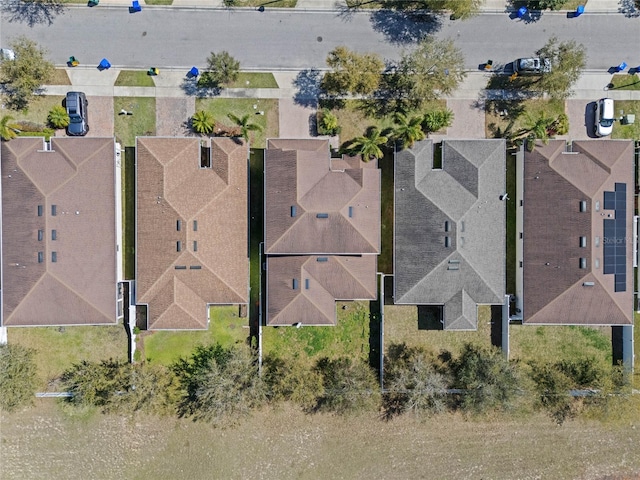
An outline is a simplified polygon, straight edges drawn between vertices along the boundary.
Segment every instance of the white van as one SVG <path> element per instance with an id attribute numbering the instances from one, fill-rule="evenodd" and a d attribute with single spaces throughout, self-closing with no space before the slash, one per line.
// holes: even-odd
<path id="1" fill-rule="evenodd" d="M 614 101 L 610 98 L 604 98 L 596 101 L 595 114 L 595 134 L 600 137 L 607 136 L 612 133 L 614 120 Z"/>

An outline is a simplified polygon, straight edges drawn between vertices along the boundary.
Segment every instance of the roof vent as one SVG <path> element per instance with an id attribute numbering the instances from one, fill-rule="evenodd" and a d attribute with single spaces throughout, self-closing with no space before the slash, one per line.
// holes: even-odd
<path id="1" fill-rule="evenodd" d="M 177 231 L 181 231 L 181 222 L 182 221 L 178 220 L 177 219 L 176 226 Z"/>
<path id="2" fill-rule="evenodd" d="M 579 265 L 580 269 L 586 269 L 587 267 L 587 259 L 583 257 L 580 259 Z"/>
<path id="3" fill-rule="evenodd" d="M 182 243 L 181 241 L 177 241 L 176 244 L 176 251 L 179 252 L 182 250 Z"/>
<path id="4" fill-rule="evenodd" d="M 328 261 L 328 257 L 317 257 L 317 262 L 326 262 Z"/>
<path id="5" fill-rule="evenodd" d="M 310 281 L 309 279 L 305 279 L 305 289 L 309 290 L 308 289 L 310 288 Z"/>
<path id="6" fill-rule="evenodd" d="M 38 230 L 38 241 L 42 241 L 44 236 L 44 234 L 43 230 Z"/>
<path id="7" fill-rule="evenodd" d="M 583 282 L 582 286 L 583 285 L 585 287 L 591 287 L 595 286 L 595 283 L 593 282 Z"/>
<path id="8" fill-rule="evenodd" d="M 451 244 L 451 240 L 449 236 L 445 236 L 444 241 L 444 245 L 446 248 L 450 248 Z"/>
<path id="9" fill-rule="evenodd" d="M 290 211 L 290 216 L 292 217 L 296 217 L 297 211 L 297 210 L 296 206 L 291 206 Z"/>
<path id="10" fill-rule="evenodd" d="M 183 265 L 177 265 L 173 267 L 175 268 L 173 269 L 180 270 L 186 270 L 187 267 Z"/>
<path id="11" fill-rule="evenodd" d="M 191 270 L 200 270 L 202 267 L 199 265 L 192 265 L 188 268 Z"/>
<path id="12" fill-rule="evenodd" d="M 292 286 L 293 290 L 297 290 L 298 286 L 298 280 L 294 278 L 292 281 Z"/>
<path id="13" fill-rule="evenodd" d="M 329 216 L 329 214 L 327 213 L 318 213 L 316 216 L 316 218 L 328 218 Z"/>
<path id="14" fill-rule="evenodd" d="M 53 251 L 55 252 L 52 252 L 52 256 L 51 261 L 54 263 L 58 262 L 57 261 L 57 252 Z"/>
<path id="15" fill-rule="evenodd" d="M 38 205 L 37 209 L 37 213 L 39 217 L 43 216 L 43 207 L 42 205 Z"/>
<path id="16" fill-rule="evenodd" d="M 197 231 L 198 229 L 198 225 L 197 220 L 193 220 L 193 231 Z"/>
<path id="17" fill-rule="evenodd" d="M 38 263 L 43 263 L 44 259 L 44 253 L 42 252 L 38 252 Z"/>
<path id="18" fill-rule="evenodd" d="M 584 201 L 580 201 L 580 212 L 587 212 L 587 202 L 583 200 Z"/>
<path id="19" fill-rule="evenodd" d="M 444 230 L 445 232 L 449 232 L 450 230 L 450 225 L 449 221 L 445 221 L 444 224 Z"/>
<path id="20" fill-rule="evenodd" d="M 52 216 L 56 216 L 57 214 L 57 205 L 51 205 L 51 214 Z"/>
<path id="21" fill-rule="evenodd" d="M 349 218 L 353 217 L 353 206 L 349 206 L 348 210 L 348 214 Z"/>
<path id="22" fill-rule="evenodd" d="M 587 237 L 585 236 L 581 236 L 580 239 L 580 247 L 582 248 L 586 248 L 587 246 Z"/>

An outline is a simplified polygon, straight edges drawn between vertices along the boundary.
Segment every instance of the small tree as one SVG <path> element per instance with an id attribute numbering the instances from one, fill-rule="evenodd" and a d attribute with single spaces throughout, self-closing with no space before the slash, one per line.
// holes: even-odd
<path id="1" fill-rule="evenodd" d="M 316 401 L 316 409 L 320 411 L 326 411 L 340 414 L 359 413 L 377 408 L 380 402 L 380 393 L 375 376 L 371 368 L 361 360 L 354 360 L 350 357 L 341 357 L 333 360 L 325 357 L 319 360 L 316 365 L 316 370 L 321 374 L 323 382 L 323 391 Z"/>
<path id="2" fill-rule="evenodd" d="M 515 394 L 518 383 L 515 371 L 498 349 L 482 347 L 478 345 L 468 343 L 463 346 L 460 356 L 450 361 L 450 368 L 454 382 L 454 388 L 465 390 L 460 399 L 460 405 L 463 410 L 474 412 L 480 412 L 495 408 L 507 408 Z"/>
<path id="3" fill-rule="evenodd" d="M 550 72 L 542 74 L 537 81 L 533 82 L 529 87 L 531 90 L 546 93 L 553 98 L 564 99 L 572 94 L 572 86 L 579 78 L 586 65 L 586 48 L 581 44 L 579 44 L 573 40 L 561 42 L 553 35 L 542 48 L 536 53 L 541 57 L 550 59 L 552 68 Z"/>
<path id="4" fill-rule="evenodd" d="M 0 138 L 5 141 L 8 141 L 16 137 L 18 133 L 18 126 L 11 121 L 13 121 L 13 117 L 9 115 L 4 115 L 0 120 Z"/>
<path id="5" fill-rule="evenodd" d="M 439 109 L 437 110 L 432 110 L 426 113 L 423 117 L 421 125 L 423 130 L 427 135 L 430 133 L 439 131 L 444 128 L 450 127 L 454 119 L 454 115 L 452 111 L 448 109 Z"/>
<path id="6" fill-rule="evenodd" d="M 412 413 L 420 415 L 430 415 L 446 411 L 447 380 L 443 374 L 437 372 L 429 355 L 422 348 L 412 348 L 404 344 L 393 344 L 388 349 L 385 366 L 385 391 L 383 395 L 383 404 L 387 418 L 404 413 Z"/>
<path id="7" fill-rule="evenodd" d="M 217 87 L 226 85 L 233 82 L 238 78 L 240 67 L 239 62 L 226 51 L 218 53 L 211 52 L 211 53 L 207 60 L 207 71 L 203 73 L 205 83 L 209 85 Z"/>
<path id="8" fill-rule="evenodd" d="M 405 115 L 399 112 L 394 115 L 394 121 L 397 127 L 393 129 L 393 138 L 401 150 L 412 147 L 415 142 L 425 139 L 425 134 L 422 128 L 423 117 L 417 116 L 409 118 Z"/>
<path id="9" fill-rule="evenodd" d="M 340 133 L 341 129 L 338 123 L 338 118 L 328 109 L 324 108 L 317 112 L 317 130 L 319 135 L 323 135 L 334 136 Z"/>
<path id="10" fill-rule="evenodd" d="M 204 110 L 198 110 L 191 118 L 191 126 L 193 130 L 197 133 L 202 134 L 210 134 L 214 131 L 215 121 L 212 115 L 208 112 Z"/>
<path id="11" fill-rule="evenodd" d="M 58 129 L 66 128 L 69 124 L 70 120 L 65 108 L 60 105 L 55 105 L 49 112 L 47 117 L 49 125 L 53 128 Z"/>
<path id="12" fill-rule="evenodd" d="M 239 117 L 232 113 L 228 113 L 228 118 L 234 122 L 240 129 L 242 138 L 246 141 L 249 141 L 249 136 L 251 131 L 262 131 L 262 127 L 258 124 L 250 122 L 251 115 L 246 113 L 243 117 Z"/>
<path id="13" fill-rule="evenodd" d="M 15 53 L 15 59 L 0 61 L 0 83 L 3 83 L 7 99 L 6 103 L 9 108 L 16 110 L 22 110 L 28 106 L 37 90 L 52 79 L 54 71 L 54 65 L 45 58 L 47 52 L 33 41 L 25 37 L 19 37 L 10 44 Z"/>
<path id="14" fill-rule="evenodd" d="M 37 373 L 37 369 L 34 358 L 35 351 L 17 344 L 0 345 L 0 410 L 13 411 L 24 405 L 32 404 L 38 383 Z"/>
<path id="15" fill-rule="evenodd" d="M 182 397 L 177 410 L 183 416 L 191 416 L 196 420 L 201 420 L 217 424 L 221 424 L 237 421 L 238 417 L 246 415 L 253 409 L 263 404 L 266 399 L 264 385 L 258 373 L 255 356 L 246 347 L 227 348 L 217 345 L 198 346 L 190 358 L 180 360 L 172 367 L 182 388 Z"/>
<path id="16" fill-rule="evenodd" d="M 344 95 L 348 94 L 359 95 L 370 95 L 378 88 L 384 63 L 377 54 L 359 54 L 350 50 L 344 46 L 340 46 L 331 51 L 327 59 L 327 65 L 333 70 L 326 73 L 321 83 L 322 89 L 329 94 Z"/>
<path id="17" fill-rule="evenodd" d="M 573 418 L 576 414 L 576 406 L 573 398 L 570 396 L 569 391 L 572 387 L 571 379 L 557 368 L 557 366 L 552 364 L 539 362 L 531 362 L 531 376 L 536 386 L 536 390 L 538 395 L 537 402 L 538 407 L 546 410 L 551 417 L 557 424 L 561 425 L 567 420 Z"/>
<path id="18" fill-rule="evenodd" d="M 269 398 L 274 402 L 283 401 L 291 401 L 306 410 L 311 410 L 316 404 L 316 399 L 322 395 L 323 389 L 322 377 L 318 371 L 309 367 L 298 359 L 294 361 L 271 355 L 266 355 L 263 362 L 263 377 L 267 386 Z"/>
<path id="19" fill-rule="evenodd" d="M 357 137 L 347 142 L 340 150 L 344 152 L 353 155 L 358 154 L 362 156 L 363 161 L 367 162 L 373 159 L 379 159 L 384 155 L 381 147 L 385 146 L 388 142 L 388 137 L 381 134 L 381 133 L 377 127 L 372 126 L 368 128 L 363 136 Z"/>

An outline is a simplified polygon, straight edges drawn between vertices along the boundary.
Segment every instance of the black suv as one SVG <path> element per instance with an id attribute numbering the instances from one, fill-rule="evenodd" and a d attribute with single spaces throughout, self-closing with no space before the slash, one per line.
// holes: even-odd
<path id="1" fill-rule="evenodd" d="M 67 128 L 67 134 L 70 136 L 83 136 L 87 134 L 89 130 L 87 109 L 88 103 L 85 94 L 82 92 L 67 92 L 65 103 L 67 113 L 69 116 L 70 122 Z"/>

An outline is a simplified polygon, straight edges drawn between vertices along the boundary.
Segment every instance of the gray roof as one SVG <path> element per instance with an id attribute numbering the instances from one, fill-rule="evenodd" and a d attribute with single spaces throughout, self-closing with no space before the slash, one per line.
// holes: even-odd
<path id="1" fill-rule="evenodd" d="M 477 325 L 477 304 L 498 304 L 503 302 L 505 287 L 506 228 L 505 203 L 499 199 L 505 192 L 505 140 L 448 140 L 442 142 L 442 169 L 433 169 L 433 144 L 430 139 L 415 144 L 412 149 L 400 151 L 396 155 L 395 188 L 394 278 L 395 304 L 444 304 L 444 329 L 475 329 Z"/>

